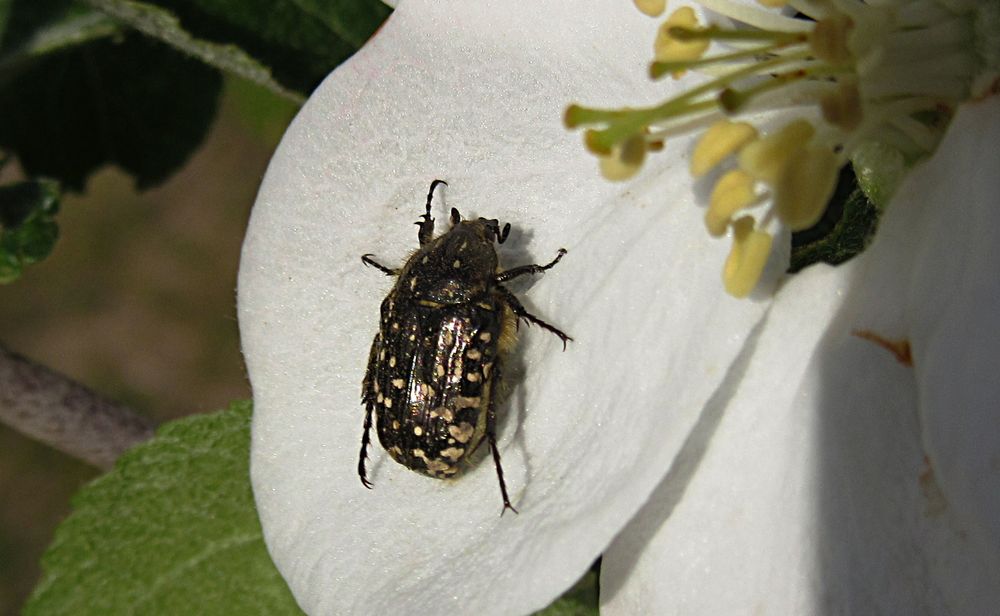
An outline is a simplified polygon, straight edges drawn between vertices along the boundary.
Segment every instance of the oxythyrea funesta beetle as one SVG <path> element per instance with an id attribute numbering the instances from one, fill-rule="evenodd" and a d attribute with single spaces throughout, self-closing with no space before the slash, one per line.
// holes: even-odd
<path id="1" fill-rule="evenodd" d="M 455 476 L 486 436 L 495 463 L 504 509 L 514 510 L 508 497 L 496 441 L 496 393 L 501 382 L 504 356 L 512 347 L 519 318 L 550 331 L 562 340 L 564 348 L 570 336 L 528 313 L 520 302 L 502 283 L 527 274 L 540 273 L 556 265 L 567 251 L 560 249 L 555 259 L 546 265 L 525 265 L 500 272 L 493 241 L 503 244 L 510 230 L 510 223 L 501 228 L 497 219 L 462 220 L 458 210 L 451 208 L 451 230 L 433 239 L 434 221 L 430 214 L 434 189 L 445 181 L 432 181 L 418 232 L 419 248 L 399 270 L 376 263 L 368 253 L 361 261 L 399 279 L 381 305 L 381 322 L 371 348 L 361 396 L 366 409 L 358 470 L 362 484 L 371 489 L 365 468 L 373 411 L 377 411 L 376 428 L 381 444 L 394 460 L 413 470 L 441 479 Z"/>

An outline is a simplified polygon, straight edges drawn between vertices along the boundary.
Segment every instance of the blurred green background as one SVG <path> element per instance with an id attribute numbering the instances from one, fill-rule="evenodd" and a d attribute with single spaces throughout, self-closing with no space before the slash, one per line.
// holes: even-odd
<path id="1" fill-rule="evenodd" d="M 158 187 L 139 193 L 130 177 L 108 165 L 89 179 L 83 195 L 66 194 L 58 217 L 60 237 L 50 258 L 27 269 L 21 280 L 0 287 L 0 341 L 11 350 L 58 371 L 161 422 L 189 414 L 216 410 L 251 394 L 240 355 L 235 305 L 236 274 L 242 238 L 256 191 L 271 154 L 297 106 L 241 79 L 228 77 L 215 121 L 202 145 L 177 174 Z M 85 482 L 97 476 L 99 471 L 27 438 L 0 423 L 0 616 L 17 614 L 40 574 L 39 560 L 59 522 L 69 513 L 71 495 Z M 19 170 L 8 164 L 0 180 L 15 180 Z"/>

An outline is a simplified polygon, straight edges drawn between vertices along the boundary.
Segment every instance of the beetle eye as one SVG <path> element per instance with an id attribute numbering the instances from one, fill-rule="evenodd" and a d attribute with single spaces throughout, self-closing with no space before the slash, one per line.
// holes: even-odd
<path id="1" fill-rule="evenodd" d="M 456 208 L 452 208 L 451 211 L 450 218 L 452 225 L 457 225 L 461 220 L 461 216 L 459 212 Z"/>

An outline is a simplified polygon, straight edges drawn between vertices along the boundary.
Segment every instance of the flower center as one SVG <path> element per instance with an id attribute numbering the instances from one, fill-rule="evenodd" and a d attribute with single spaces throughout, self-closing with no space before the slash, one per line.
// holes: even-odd
<path id="1" fill-rule="evenodd" d="M 693 177 L 707 176 L 714 184 L 705 218 L 707 230 L 716 237 L 730 233 L 735 244 L 722 273 L 726 288 L 732 295 L 745 296 L 755 287 L 770 252 L 771 239 L 783 227 L 797 232 L 818 222 L 834 190 L 840 168 L 852 160 L 857 164 L 876 163 L 874 171 L 893 186 L 879 186 L 881 195 L 890 195 L 904 168 L 933 152 L 956 106 L 995 87 L 1000 53 L 1000 3 L 971 0 L 882 0 L 868 4 L 855 0 L 790 0 L 802 19 L 731 0 L 700 0 L 699 4 L 720 16 L 702 25 L 690 6 L 674 11 L 657 31 L 650 77 L 679 76 L 692 69 L 709 75 L 708 80 L 654 107 L 607 110 L 571 105 L 564 116 L 567 128 L 590 127 L 585 133 L 586 147 L 599 157 L 601 171 L 608 179 L 625 180 L 639 171 L 648 151 L 657 150 L 670 136 L 708 127 L 693 149 L 690 169 Z M 640 9 L 655 16 L 663 12 L 663 2 L 635 0 Z M 764 6 L 779 10 L 785 0 L 759 0 Z"/>

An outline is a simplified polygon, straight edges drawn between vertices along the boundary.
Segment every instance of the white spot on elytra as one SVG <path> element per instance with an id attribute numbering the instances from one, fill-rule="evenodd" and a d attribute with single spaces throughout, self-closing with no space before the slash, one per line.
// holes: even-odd
<path id="1" fill-rule="evenodd" d="M 454 404 L 456 409 L 471 408 L 479 407 L 481 403 L 481 397 L 456 396 L 454 399 Z"/>
<path id="2" fill-rule="evenodd" d="M 466 375 L 466 379 L 471 382 L 477 382 L 481 379 L 479 373 L 475 372 L 468 372 Z"/>
<path id="3" fill-rule="evenodd" d="M 445 374 L 445 369 L 443 365 L 439 363 L 436 367 L 435 371 L 437 376 L 442 378 Z"/>
<path id="4" fill-rule="evenodd" d="M 432 418 L 441 417 L 445 419 L 445 421 L 451 422 L 454 418 L 454 414 L 452 410 L 447 407 L 441 406 L 443 407 L 436 407 L 430 411 L 430 415 Z"/>
<path id="5" fill-rule="evenodd" d="M 457 269 L 461 267 L 461 263 L 460 260 L 456 259 L 452 264 L 453 268 Z"/>
<path id="6" fill-rule="evenodd" d="M 444 449 L 440 452 L 443 457 L 451 459 L 453 461 L 457 461 L 462 454 L 463 454 L 466 449 L 458 447 L 452 447 Z"/>
<path id="7" fill-rule="evenodd" d="M 439 472 L 444 471 L 450 468 L 450 464 L 441 460 L 433 460 L 425 459 L 426 465 L 429 471 L 435 472 Z"/>
<path id="8" fill-rule="evenodd" d="M 394 387 L 398 389 L 403 389 L 405 385 L 405 380 L 400 378 L 396 378 L 398 379 L 393 379 L 391 382 Z"/>
<path id="9" fill-rule="evenodd" d="M 473 425 L 467 422 L 463 422 L 457 425 L 448 426 L 449 433 L 460 443 L 465 443 L 469 441 L 474 433 L 474 429 Z"/>
<path id="10" fill-rule="evenodd" d="M 471 360 L 477 360 L 481 358 L 481 353 L 478 349 L 469 349 L 466 353 L 467 358 Z"/>
<path id="11" fill-rule="evenodd" d="M 482 332 L 479 336 L 479 337 L 481 341 L 489 343 L 492 337 L 490 332 Z"/>
<path id="12" fill-rule="evenodd" d="M 413 429 L 413 433 L 417 436 L 421 436 L 423 434 L 423 430 L 421 426 L 415 426 Z"/>

